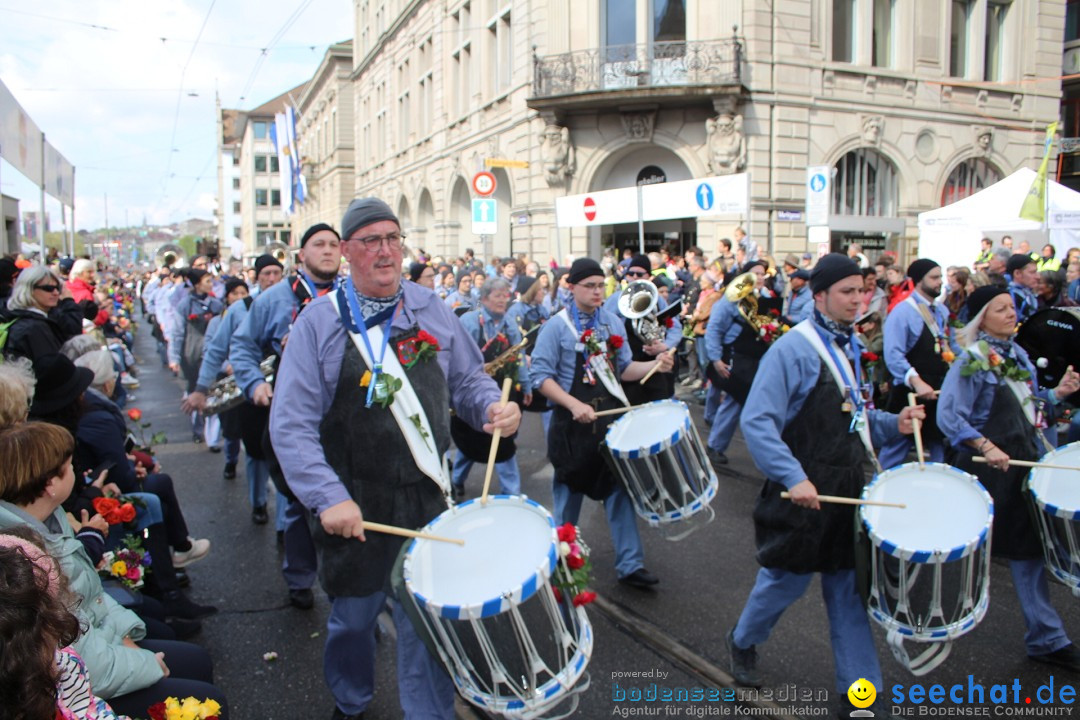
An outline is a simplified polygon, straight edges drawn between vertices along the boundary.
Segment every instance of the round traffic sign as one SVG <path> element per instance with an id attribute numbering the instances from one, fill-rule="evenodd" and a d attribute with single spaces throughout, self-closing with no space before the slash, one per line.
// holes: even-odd
<path id="1" fill-rule="evenodd" d="M 472 183 L 472 188 L 476 194 L 485 197 L 490 195 L 496 190 L 496 180 L 494 175 L 487 171 L 480 171 L 473 176 Z"/>
<path id="2" fill-rule="evenodd" d="M 585 218 L 590 222 L 594 220 L 596 216 L 596 205 L 594 200 L 590 197 L 585 197 L 583 204 Z"/>

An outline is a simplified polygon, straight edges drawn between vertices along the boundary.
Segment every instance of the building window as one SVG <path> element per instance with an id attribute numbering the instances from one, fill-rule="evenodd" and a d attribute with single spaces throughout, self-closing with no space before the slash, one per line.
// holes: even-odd
<path id="1" fill-rule="evenodd" d="M 271 207 L 281 207 L 281 191 L 276 189 L 271 190 Z"/>
<path id="2" fill-rule="evenodd" d="M 267 168 L 267 156 L 261 155 L 256 155 L 254 158 L 254 168 L 256 172 L 266 172 Z"/>
<path id="3" fill-rule="evenodd" d="M 488 93 L 493 95 L 502 93 L 509 89 L 512 75 L 513 51 L 510 6 L 506 5 L 503 9 L 498 11 L 487 23 L 488 51 L 489 56 L 493 62 L 493 71 L 487 75 L 492 82 Z"/>
<path id="4" fill-rule="evenodd" d="M 974 0 L 952 0 L 951 13 L 949 75 L 953 77 L 966 77 L 968 70 L 968 56 L 969 50 L 968 39 L 970 31 L 971 18 Z"/>
<path id="5" fill-rule="evenodd" d="M 451 52 L 453 79 L 453 114 L 455 119 L 464 116 L 470 106 L 471 94 L 471 57 L 470 24 L 471 7 L 470 3 L 465 3 L 459 10 L 452 15 L 453 28 L 457 38 L 457 44 Z"/>
<path id="6" fill-rule="evenodd" d="M 890 161 L 875 150 L 868 148 L 859 148 L 844 155 L 834 167 L 834 189 L 832 213 L 839 215 L 890 217 L 896 216 L 898 204 L 898 183 L 895 169 Z"/>
<path id="7" fill-rule="evenodd" d="M 234 201 L 233 206 L 233 210 L 234 214 L 240 214 L 242 211 L 241 207 L 241 203 L 238 201 Z"/>
<path id="8" fill-rule="evenodd" d="M 942 191 L 941 205 L 944 206 L 965 198 L 994 184 L 1002 179 L 1001 173 L 982 158 L 972 158 L 957 165 L 951 172 Z"/>
<path id="9" fill-rule="evenodd" d="M 285 244 L 289 245 L 291 241 L 291 231 L 287 230 L 283 230 L 279 232 L 279 241 Z"/>
<path id="10" fill-rule="evenodd" d="M 274 155 L 269 157 L 270 167 L 270 172 L 275 173 L 279 173 L 279 160 L 278 156 Z"/>
<path id="11" fill-rule="evenodd" d="M 255 202 L 256 206 L 267 206 L 268 202 L 268 191 L 265 189 L 255 189 Z"/>
<path id="12" fill-rule="evenodd" d="M 985 44 L 984 81 L 999 81 L 1004 79 L 1004 65 L 1003 61 L 1004 51 L 1006 18 L 1011 4 L 1008 0 L 988 0 L 987 5 Z"/>
<path id="13" fill-rule="evenodd" d="M 240 158 L 239 154 L 234 154 L 232 157 L 232 163 L 235 167 L 240 165 Z"/>
<path id="14" fill-rule="evenodd" d="M 657 43 L 686 43 L 686 0 L 652 0 L 652 42 Z"/>
<path id="15" fill-rule="evenodd" d="M 265 246 L 275 241 L 275 231 L 257 231 L 257 241 L 259 245 Z"/>
<path id="16" fill-rule="evenodd" d="M 856 6 L 856 0 L 833 0 L 832 5 L 833 10 L 832 29 L 832 60 L 837 62 L 854 63 L 855 52 Z"/>
<path id="17" fill-rule="evenodd" d="M 872 65 L 876 67 L 891 67 L 893 63 L 893 21 L 895 0 L 873 0 Z"/>
<path id="18" fill-rule="evenodd" d="M 381 83 L 376 90 L 376 101 L 379 107 L 376 117 L 376 147 L 378 151 L 384 152 L 389 150 L 388 144 L 387 113 L 387 109 L 385 105 L 385 98 L 386 92 L 385 83 Z"/>
<path id="19" fill-rule="evenodd" d="M 253 134 L 256 139 L 265 139 L 267 136 L 267 123 L 263 121 L 255 121 L 253 124 Z"/>
<path id="20" fill-rule="evenodd" d="M 402 149 L 409 145 L 411 129 L 411 108 L 409 86 L 410 88 L 410 70 L 409 63 L 406 59 L 398 68 L 398 87 L 400 91 L 397 110 L 399 126 L 398 130 L 399 138 L 398 147 Z"/>
<path id="21" fill-rule="evenodd" d="M 1066 9 L 1064 41 L 1067 43 L 1080 39 L 1080 0 L 1067 0 Z"/>
<path id="22" fill-rule="evenodd" d="M 232 187 L 235 191 L 240 189 L 240 178 L 233 178 L 232 181 Z"/>

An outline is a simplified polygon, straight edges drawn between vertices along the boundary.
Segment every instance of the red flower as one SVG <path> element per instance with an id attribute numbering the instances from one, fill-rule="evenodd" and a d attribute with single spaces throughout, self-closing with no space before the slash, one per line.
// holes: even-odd
<path id="1" fill-rule="evenodd" d="M 666 317 L 663 321 L 665 327 L 670 329 L 673 325 L 673 319 L 670 317 Z"/>
<path id="2" fill-rule="evenodd" d="M 560 542 L 565 542 L 570 543 L 576 541 L 576 529 L 572 523 L 565 523 L 557 529 L 558 538 Z"/>
<path id="3" fill-rule="evenodd" d="M 132 421 L 137 422 L 141 420 L 142 414 L 140 409 L 136 408 L 130 408 L 127 413 L 128 416 Z"/>
<path id="4" fill-rule="evenodd" d="M 122 523 L 129 523 L 135 520 L 136 514 L 136 510 L 132 503 L 125 503 L 118 508 L 117 514 Z"/>
<path id="5" fill-rule="evenodd" d="M 193 321 L 198 319 L 200 317 L 199 314 L 191 313 L 193 314 L 189 314 L 188 318 L 186 318 L 190 321 Z"/>
<path id="6" fill-rule="evenodd" d="M 151 720 L 166 720 L 166 708 L 164 702 L 159 702 L 150 706 L 147 711 L 150 716 Z"/>
<path id="7" fill-rule="evenodd" d="M 573 598 L 573 605 L 576 607 L 588 604 L 594 601 L 597 597 L 595 592 L 589 591 L 582 591 Z"/>
<path id="8" fill-rule="evenodd" d="M 861 355 L 863 361 L 867 363 L 871 363 L 878 362 L 880 358 L 878 355 L 872 352 L 863 352 Z"/>
<path id="9" fill-rule="evenodd" d="M 779 317 L 780 316 L 780 312 L 779 310 L 775 308 L 771 308 L 768 312 L 771 316 L 775 317 Z"/>
<path id="10" fill-rule="evenodd" d="M 120 504 L 118 500 L 114 498 L 102 497 L 92 499 L 92 504 L 96 512 L 104 516 L 119 509 Z"/>
<path id="11" fill-rule="evenodd" d="M 440 348 L 438 340 L 433 335 L 421 329 L 417 334 L 416 339 L 421 342 L 431 345 L 435 350 L 439 350 Z"/>
<path id="12" fill-rule="evenodd" d="M 581 337 L 581 341 L 584 342 L 588 340 L 593 335 L 593 331 L 591 328 L 584 331 Z"/>
<path id="13" fill-rule="evenodd" d="M 552 589 L 553 594 L 557 603 L 562 603 L 563 599 L 562 594 L 559 588 L 553 586 Z"/>
<path id="14" fill-rule="evenodd" d="M 571 570 L 579 569 L 584 566 L 585 560 L 579 555 L 575 555 L 571 554 L 566 557 L 566 561 L 568 566 Z"/>
<path id="15" fill-rule="evenodd" d="M 616 350 L 622 347 L 624 343 L 624 337 L 617 335 L 611 335 L 608 340 L 609 345 Z"/>

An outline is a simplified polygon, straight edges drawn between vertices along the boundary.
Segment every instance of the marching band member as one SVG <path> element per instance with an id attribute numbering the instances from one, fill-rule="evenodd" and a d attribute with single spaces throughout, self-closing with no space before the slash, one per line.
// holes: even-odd
<path id="1" fill-rule="evenodd" d="M 905 408 L 899 416 L 868 408 L 859 363 L 861 352 L 852 327 L 860 305 L 863 281 L 857 264 L 841 253 L 824 256 L 813 269 L 810 282 L 815 304 L 814 315 L 782 336 L 764 356 L 742 414 L 742 426 L 753 460 L 767 479 L 754 511 L 758 563 L 762 566 L 740 618 L 727 637 L 732 675 L 740 685 L 760 686 L 755 647 L 766 641 L 784 611 L 803 594 L 816 573 L 820 573 L 835 661 L 836 687 L 842 694 L 857 679 L 864 678 L 881 688 L 882 678 L 869 621 L 855 587 L 854 536 L 855 511 L 849 506 L 820 504 L 818 493 L 858 497 L 865 483 L 864 465 L 873 448 L 900 433 L 912 433 L 911 418 L 925 415 L 921 407 Z M 791 500 L 780 498 L 784 490 L 790 492 Z"/>
<path id="2" fill-rule="evenodd" d="M 283 357 L 271 412 L 271 436 L 286 479 L 301 503 L 319 518 L 312 531 L 319 552 L 321 584 L 332 599 L 323 669 L 336 705 L 333 718 L 351 718 L 363 713 L 374 693 L 375 621 L 386 604 L 391 569 L 404 540 L 387 534 L 365 535 L 363 519 L 419 529 L 446 509 L 450 486 L 441 460 L 449 445 L 449 407 L 474 427 L 514 434 L 521 416 L 516 403 L 500 404 L 500 389 L 484 371 L 479 348 L 447 306 L 428 290 L 401 280 L 402 236 L 397 217 L 381 199 L 365 198 L 352 201 L 344 216 L 342 250 L 352 274 L 335 292 L 310 304 L 293 326 Z M 453 718 L 454 685 L 437 658 L 429 654 L 398 602 L 392 602 L 397 634 L 399 697 L 406 718 Z"/>
<path id="3" fill-rule="evenodd" d="M 811 317 L 814 307 L 813 297 L 808 285 L 811 274 L 805 269 L 799 268 L 789 273 L 788 279 L 791 290 L 790 296 L 785 299 L 785 307 L 782 314 L 793 326 Z"/>
<path id="4" fill-rule="evenodd" d="M 1008 283 L 1008 291 L 1014 301 L 1018 322 L 1022 324 L 1038 309 L 1038 301 L 1035 292 L 1040 283 L 1036 261 L 1029 255 L 1025 253 L 1015 253 L 1007 261 L 1005 270 Z"/>
<path id="5" fill-rule="evenodd" d="M 914 392 L 920 403 L 926 406 L 928 419 L 921 429 L 924 446 L 933 462 L 944 462 L 944 446 L 936 421 L 936 397 L 954 356 L 949 336 L 948 309 L 940 302 L 935 302 L 941 292 L 943 282 L 942 271 L 938 263 L 925 257 L 911 262 L 906 273 L 914 287 L 913 292 L 889 313 L 884 324 L 884 360 L 893 380 L 885 408 L 894 413 L 907 405 L 909 392 Z M 913 444 L 911 437 L 899 436 L 888 443 L 881 449 L 879 460 L 882 467 L 888 469 L 903 462 Z"/>
<path id="6" fill-rule="evenodd" d="M 1028 469 L 1010 465 L 1011 460 L 1037 460 L 1050 446 L 1040 435 L 1046 419 L 1052 420 L 1059 402 L 1080 388 L 1080 377 L 1070 369 L 1055 390 L 1038 387 L 1036 370 L 1025 351 L 1013 341 L 1018 314 L 1009 290 L 995 286 L 977 287 L 966 302 L 970 322 L 961 332 L 961 343 L 966 349 L 949 370 L 942 387 L 938 408 L 938 423 L 948 441 L 959 451 L 954 465 L 977 476 L 994 500 L 992 554 L 1007 558 L 1027 629 L 1025 640 L 1028 656 L 1033 660 L 1080 672 L 1080 652 L 1069 640 L 1060 617 L 1050 603 L 1042 547 L 1022 485 Z M 974 464 L 973 455 L 985 456 L 987 464 Z"/>
<path id="7" fill-rule="evenodd" d="M 471 273 L 463 272 L 457 277 L 457 283 L 456 290 L 446 297 L 444 302 L 453 310 L 457 312 L 463 312 L 475 309 L 476 301 L 472 296 L 473 280 Z"/>
<path id="8" fill-rule="evenodd" d="M 168 345 L 169 368 L 175 373 L 183 372 L 189 394 L 195 390 L 202 358 L 205 333 L 210 320 L 224 309 L 222 301 L 211 294 L 213 278 L 207 271 L 193 268 L 189 272 L 191 287 L 190 292 L 184 294 L 175 307 L 179 320 L 174 326 Z M 190 412 L 194 443 L 204 442 L 205 420 L 200 411 Z"/>
<path id="9" fill-rule="evenodd" d="M 550 319 L 541 329 L 532 360 L 531 375 L 534 385 L 555 407 L 548 434 L 548 456 L 555 470 L 553 489 L 555 521 L 577 523 L 584 496 L 603 501 L 616 553 L 616 569 L 621 583 L 641 589 L 657 584 L 659 579 L 644 568 L 643 549 L 631 500 L 602 457 L 599 447 L 611 416 L 597 418 L 596 411 L 628 405 L 620 382 L 637 382 L 656 365 L 663 372 L 670 372 L 674 360 L 665 352 L 651 362 L 632 361 L 630 350 L 623 339 L 623 323 L 603 309 L 604 273 L 597 261 L 584 257 L 574 261 L 567 278 L 573 302 Z"/>

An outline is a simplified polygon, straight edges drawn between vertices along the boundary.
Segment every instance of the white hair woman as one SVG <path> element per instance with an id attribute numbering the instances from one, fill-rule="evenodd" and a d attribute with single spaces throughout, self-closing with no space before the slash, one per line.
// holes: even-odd
<path id="1" fill-rule="evenodd" d="M 46 266 L 35 265 L 23 270 L 17 279 L 7 303 L 7 311 L 0 320 L 5 322 L 16 321 L 9 327 L 4 352 L 8 356 L 26 357 L 33 362 L 45 355 L 56 353 L 67 339 L 82 333 L 82 308 L 75 303 L 62 280 Z"/>
<path id="2" fill-rule="evenodd" d="M 992 554 L 1007 559 L 1026 625 L 1026 650 L 1030 659 L 1080 672 L 1080 651 L 1069 640 L 1061 619 L 1050 603 L 1041 542 L 1022 491 L 1026 468 L 1009 465 L 1012 460 L 1036 460 L 1052 446 L 1044 435 L 1052 428 L 1059 403 L 1080 388 L 1080 376 L 1070 368 L 1055 389 L 1040 388 L 1035 367 L 1024 350 L 1013 339 L 1018 313 L 1006 288 L 990 285 L 974 289 L 965 304 L 971 320 L 958 337 L 966 349 L 950 367 L 940 393 L 937 415 L 938 425 L 957 453 L 953 465 L 977 476 L 994 499 Z M 985 458 L 985 465 L 973 461 L 977 454 Z"/>

